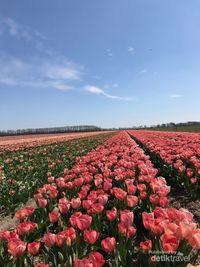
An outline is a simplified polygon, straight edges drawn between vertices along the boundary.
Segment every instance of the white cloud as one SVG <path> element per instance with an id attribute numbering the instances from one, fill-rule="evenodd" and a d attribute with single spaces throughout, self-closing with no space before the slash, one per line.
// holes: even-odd
<path id="1" fill-rule="evenodd" d="M 135 53 L 135 48 L 133 47 L 128 47 L 128 52 L 132 55 L 136 54 Z"/>
<path id="2" fill-rule="evenodd" d="M 118 88 L 119 86 L 119 84 L 117 83 L 111 83 L 113 84 L 108 84 L 104 85 L 104 89 L 114 88 Z"/>
<path id="3" fill-rule="evenodd" d="M 170 98 L 180 98 L 184 96 L 180 94 L 179 94 L 172 94 L 171 93 Z"/>
<path id="4" fill-rule="evenodd" d="M 80 81 L 83 74 L 83 67 L 70 61 L 65 57 L 61 55 L 49 46 L 47 42 L 45 42 L 46 38 L 43 34 L 26 26 L 20 24 L 8 17 L 0 17 L 0 35 L 7 32 L 10 36 L 14 37 L 19 40 L 26 41 L 30 41 L 34 44 L 34 48 L 42 53 L 42 57 L 30 57 L 24 60 L 16 57 L 2 56 L 0 53 L 0 63 L 1 67 L 0 76 L 0 84 L 11 86 L 29 87 L 42 88 L 46 88 L 51 87 L 60 90 L 66 90 L 73 89 L 73 83 Z"/>
<path id="5" fill-rule="evenodd" d="M 126 101 L 130 101 L 134 100 L 133 98 L 129 97 L 122 97 L 109 94 L 108 94 L 102 89 L 98 87 L 91 85 L 87 85 L 89 86 L 85 86 L 84 89 L 86 91 L 90 93 L 100 95 L 100 94 L 103 95 L 108 98 L 113 99 Z"/>
<path id="6" fill-rule="evenodd" d="M 11 86 L 29 87 L 42 88 L 54 88 L 60 90 L 66 90 L 73 89 L 74 84 L 73 83 L 81 80 L 82 74 L 83 76 L 82 67 L 74 64 L 70 62 L 65 58 L 33 58 L 25 61 L 21 59 L 15 58 L 1 57 L 0 60 L 1 69 L 0 76 L 0 84 Z"/>
<path id="7" fill-rule="evenodd" d="M 138 73 L 141 75 L 147 73 L 147 69 L 143 69 Z"/>
<path id="8" fill-rule="evenodd" d="M 85 91 L 95 94 L 104 94 L 104 91 L 101 89 L 95 86 L 87 86 L 83 89 L 85 89 Z"/>
<path id="9" fill-rule="evenodd" d="M 109 57 L 112 57 L 113 55 L 112 51 L 110 50 L 112 49 L 106 49 L 106 52 Z"/>
<path id="10" fill-rule="evenodd" d="M 72 80 L 79 80 L 80 78 L 80 72 L 77 70 L 76 69 L 65 66 L 62 66 L 56 65 L 54 66 L 47 66 L 46 71 L 46 76 L 51 79 Z"/>
<path id="11" fill-rule="evenodd" d="M 37 46 L 38 44 L 39 46 L 39 40 L 45 40 L 46 38 L 43 34 L 38 31 L 31 30 L 28 26 L 25 26 L 18 23 L 14 20 L 8 17 L 2 17 L 4 18 L 0 18 L 0 33 L 8 32 L 10 36 L 17 38 L 19 40 L 31 41 L 35 41 Z"/>

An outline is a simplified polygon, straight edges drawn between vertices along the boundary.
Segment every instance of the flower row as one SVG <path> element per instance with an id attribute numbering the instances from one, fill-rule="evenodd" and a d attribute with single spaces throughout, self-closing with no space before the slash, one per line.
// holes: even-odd
<path id="1" fill-rule="evenodd" d="M 196 133 L 175 133 L 169 132 L 147 131 L 129 131 L 129 133 L 139 140 L 142 143 L 153 153 L 157 154 L 162 159 L 164 163 L 169 165 L 169 173 L 172 173 L 174 179 L 180 187 L 184 187 L 186 191 L 194 196 L 199 197 L 200 187 L 200 134 Z"/>
<path id="2" fill-rule="evenodd" d="M 65 170 L 63 177 L 49 177 L 48 182 L 38 189 L 34 197 L 38 207 L 34 209 L 28 207 L 22 210 L 17 211 L 15 215 L 21 221 L 14 231 L 4 231 L 0 233 L 1 245 L 1 256 L 4 261 L 4 266 L 24 265 L 33 266 L 73 266 L 77 267 L 84 266 L 94 267 L 109 266 L 135 266 L 136 260 L 142 266 L 154 264 L 153 257 L 157 253 L 182 253 L 188 257 L 191 250 L 200 248 L 200 233 L 189 212 L 183 209 L 177 210 L 168 207 L 168 200 L 167 196 L 170 190 L 163 177 L 156 177 L 158 172 L 140 147 L 124 132 L 120 132 L 95 150 L 84 156 L 77 159 L 77 164 L 70 170 Z M 38 260 L 44 263 L 38 265 Z"/>
<path id="3" fill-rule="evenodd" d="M 0 154 L 7 152 L 17 151 L 35 147 L 38 146 L 47 145 L 64 142 L 75 139 L 80 138 L 88 137 L 104 133 L 106 132 L 101 131 L 103 132 L 86 132 L 80 133 L 52 134 L 46 134 L 32 135 L 30 138 L 30 135 L 24 136 L 3 137 L 0 137 Z"/>
<path id="4" fill-rule="evenodd" d="M 58 176 L 63 175 L 64 168 L 71 168 L 75 163 L 76 157 L 86 155 L 86 154 L 112 136 L 112 133 L 106 133 L 69 141 L 62 143 L 53 144 L 45 146 L 30 148 L 27 150 L 3 154 L 0 158 L 0 184 L 1 188 L 0 195 L 0 206 L 4 208 L 6 213 L 12 213 L 16 207 L 22 203 L 26 203 L 29 198 L 33 198 L 36 189 L 48 181 L 48 176 Z"/>

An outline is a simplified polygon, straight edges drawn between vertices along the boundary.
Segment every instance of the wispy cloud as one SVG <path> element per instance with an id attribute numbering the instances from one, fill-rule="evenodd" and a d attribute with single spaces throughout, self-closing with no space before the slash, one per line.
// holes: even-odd
<path id="1" fill-rule="evenodd" d="M 140 75 L 147 73 L 147 69 L 143 69 L 140 71 L 139 72 Z"/>
<path id="2" fill-rule="evenodd" d="M 47 77 L 54 80 L 71 80 L 73 81 L 80 80 L 80 76 L 81 76 L 79 71 L 75 68 L 68 66 L 68 64 L 61 65 L 57 64 L 59 65 L 49 66 L 44 66 L 44 72 Z"/>
<path id="3" fill-rule="evenodd" d="M 8 17 L 0 17 L 0 39 L 2 34 L 8 34 L 18 40 L 26 42 L 31 42 L 35 46 L 31 49 L 35 50 L 33 54 L 38 54 L 38 51 L 40 51 L 42 56 L 32 57 L 34 56 L 25 59 L 3 55 L 3 57 L 0 53 L 0 63 L 1 67 L 0 78 L 0 84 L 10 86 L 44 88 L 54 88 L 60 90 L 66 90 L 73 89 L 75 82 L 80 82 L 83 75 L 83 67 L 70 61 L 64 56 L 59 53 L 50 47 L 46 41 L 46 37 L 42 33 L 27 26 L 22 25 L 12 19 Z"/>
<path id="4" fill-rule="evenodd" d="M 0 84 L 11 86 L 29 87 L 42 88 L 54 88 L 60 90 L 66 90 L 73 89 L 74 82 L 80 81 L 83 74 L 83 70 L 81 66 L 75 64 L 70 62 L 65 58 L 31 58 L 28 60 L 23 60 L 18 58 L 2 57 L 0 59 L 1 70 L 0 75 Z"/>
<path id="5" fill-rule="evenodd" d="M 14 20 L 8 17 L 2 17 L 4 18 L 0 18 L 0 33 L 8 32 L 10 36 L 14 37 L 20 40 L 31 41 L 37 41 L 37 44 L 39 44 L 38 42 L 42 40 L 45 40 L 46 38 L 43 34 L 38 31 L 31 30 L 28 26 L 25 26 L 18 23 Z"/>
<path id="6" fill-rule="evenodd" d="M 128 47 L 128 51 L 131 55 L 135 55 L 135 48 L 133 47 Z"/>
<path id="7" fill-rule="evenodd" d="M 170 98 L 180 98 L 184 96 L 180 94 L 179 94 L 172 94 L 171 93 Z"/>
<path id="8" fill-rule="evenodd" d="M 108 84 L 104 85 L 104 89 L 114 88 L 118 88 L 119 86 L 119 84 L 117 83 L 111 83 L 113 84 Z"/>
<path id="9" fill-rule="evenodd" d="M 106 52 L 109 57 L 112 57 L 113 55 L 112 51 L 110 50 L 112 49 L 106 49 Z"/>
<path id="10" fill-rule="evenodd" d="M 130 101 L 134 100 L 134 98 L 128 97 L 123 97 L 112 95 L 107 93 L 102 89 L 98 87 L 91 85 L 87 85 L 89 86 L 85 86 L 84 89 L 86 91 L 92 94 L 102 95 L 108 98 L 113 99 L 126 101 Z"/>

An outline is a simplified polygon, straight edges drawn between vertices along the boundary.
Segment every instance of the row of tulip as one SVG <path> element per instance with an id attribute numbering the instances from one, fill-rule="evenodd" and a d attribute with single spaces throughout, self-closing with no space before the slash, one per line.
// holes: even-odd
<path id="1" fill-rule="evenodd" d="M 192 250 L 200 249 L 200 230 L 193 221 L 191 213 L 183 209 L 177 210 L 173 208 L 168 208 L 168 195 L 170 188 L 163 177 L 156 177 L 158 172 L 140 147 L 124 132 L 120 132 L 95 150 L 83 157 L 78 158 L 77 163 L 71 170 L 65 170 L 64 177 L 49 177 L 48 182 L 38 189 L 34 197 L 38 207 L 35 209 L 27 207 L 16 212 L 15 216 L 21 221 L 13 231 L 4 231 L 0 233 L 1 246 L 0 261 L 5 266 L 35 266 L 39 267 L 60 266 L 71 267 L 132 266 L 185 266 L 191 258 L 189 256 Z M 172 261 L 160 262 L 158 255 L 169 257 L 180 255 L 181 252 L 184 257 L 188 257 L 186 261 L 179 263 Z"/>
<path id="2" fill-rule="evenodd" d="M 128 132 L 141 142 L 150 151 L 152 158 L 156 158 L 157 164 L 165 170 L 165 176 L 173 176 L 173 182 L 177 184 L 177 186 L 182 187 L 191 195 L 195 198 L 199 198 L 200 194 L 200 133 L 185 133 L 187 132 L 179 133 L 168 132 L 148 131 L 130 131 Z"/>
<path id="3" fill-rule="evenodd" d="M 55 134 L 42 134 L 32 135 L 12 136 L 8 136 L 0 137 L 0 155 L 5 153 L 8 152 L 13 152 L 26 149 L 33 148 L 37 146 L 40 146 L 53 144 L 65 142 L 71 140 L 88 137 L 94 136 L 96 135 L 106 133 L 102 131 L 100 132 L 79 132 L 75 133 Z"/>
<path id="4" fill-rule="evenodd" d="M 107 139 L 112 136 L 112 133 L 106 133 L 104 134 L 96 135 L 80 139 L 71 140 L 66 142 L 37 147 L 26 150 L 6 153 L 0 156 L 0 184 L 1 188 L 0 195 L 0 205 L 6 213 L 12 213 L 20 203 L 25 203 L 28 199 L 33 197 L 35 190 L 46 182 L 49 176 L 57 176 L 63 175 L 64 168 L 71 168 L 75 163 L 76 157 L 85 155 L 93 149 L 104 142 Z"/>

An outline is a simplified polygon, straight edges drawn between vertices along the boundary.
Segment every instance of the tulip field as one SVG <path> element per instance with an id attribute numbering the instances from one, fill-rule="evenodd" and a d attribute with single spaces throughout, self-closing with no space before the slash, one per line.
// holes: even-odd
<path id="1" fill-rule="evenodd" d="M 39 137 L 39 140 L 31 137 L 31 140 L 26 136 L 24 144 L 21 139 L 14 140 L 10 146 L 5 146 L 3 139 L 3 149 L 7 151 L 0 158 L 0 182 L 1 186 L 0 197 L 0 205 L 1 209 L 8 213 L 9 212 L 13 212 L 18 205 L 27 201 L 27 199 L 34 196 L 35 190 L 48 181 L 48 176 L 53 176 L 57 177 L 63 174 L 63 169 L 72 167 L 75 163 L 75 161 L 78 156 L 82 156 L 86 154 L 91 150 L 95 148 L 108 138 L 110 135 L 109 133 L 101 135 L 92 133 L 92 135 L 87 133 L 83 134 L 76 134 L 74 141 L 71 135 L 52 137 L 48 136 L 47 139 Z M 72 140 L 65 143 L 63 140 Z M 30 149 L 22 149 L 26 147 Z M 88 139 L 87 136 L 91 136 Z"/>
<path id="2" fill-rule="evenodd" d="M 126 131 L 94 133 L 72 138 L 66 141 L 61 137 L 54 138 L 46 137 L 39 140 L 35 137 L 29 143 L 26 138 L 22 141 L 9 139 L 0 142 L 0 182 L 1 186 L 0 197 L 1 219 L 0 230 L 0 266 L 11 267 L 99 267 L 103 266 L 112 267 L 172 267 L 193 266 L 199 262 L 200 242 L 200 232 L 199 223 L 189 211 L 183 208 L 177 209 L 170 204 L 171 187 L 182 190 L 186 195 L 190 194 L 192 199 L 198 200 L 200 189 L 200 134 L 184 133 L 174 133 L 130 130 Z M 16 219 L 14 225 L 7 227 L 1 227 L 7 215 Z M 25 204 L 31 199 L 31 205 Z"/>
<path id="3" fill-rule="evenodd" d="M 134 131 L 130 131 L 130 135 L 131 134 L 140 141 L 143 145 L 148 150 L 147 153 L 151 155 L 151 158 L 155 158 L 159 166 L 162 167 L 162 171 L 164 171 L 164 175 L 168 178 L 172 175 L 170 183 L 176 184 L 176 186 L 182 188 L 194 198 L 200 198 L 200 134 L 196 133 L 174 133 L 166 132 Z"/>

